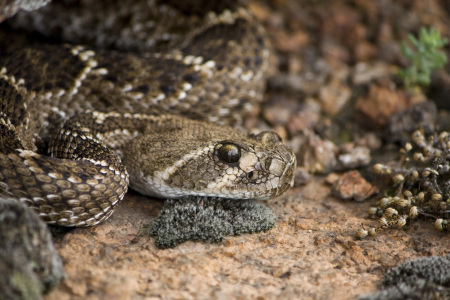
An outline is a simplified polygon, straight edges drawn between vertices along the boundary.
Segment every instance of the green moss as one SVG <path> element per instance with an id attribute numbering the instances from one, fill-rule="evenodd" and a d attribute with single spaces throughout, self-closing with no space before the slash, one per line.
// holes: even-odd
<path id="1" fill-rule="evenodd" d="M 269 230 L 275 226 L 276 217 L 270 209 L 259 203 L 249 200 L 231 200 L 215 198 L 191 197 L 186 199 L 173 200 L 169 199 L 165 203 L 158 218 L 154 222 L 151 231 L 151 235 L 156 237 L 156 246 L 163 249 L 175 247 L 177 245 L 186 241 L 199 241 L 213 243 L 219 242 L 226 236 L 260 232 Z"/>

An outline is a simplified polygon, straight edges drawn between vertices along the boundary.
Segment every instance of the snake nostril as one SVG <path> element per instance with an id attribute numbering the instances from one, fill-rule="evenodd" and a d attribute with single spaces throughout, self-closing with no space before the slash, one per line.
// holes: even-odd
<path id="1" fill-rule="evenodd" d="M 247 178 L 251 181 L 252 181 L 256 180 L 258 176 L 258 172 L 256 171 L 249 171 L 251 172 L 247 173 Z"/>

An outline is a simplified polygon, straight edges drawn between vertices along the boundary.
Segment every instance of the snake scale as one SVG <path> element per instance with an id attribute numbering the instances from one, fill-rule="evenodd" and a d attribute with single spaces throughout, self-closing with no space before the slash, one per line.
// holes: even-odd
<path id="1" fill-rule="evenodd" d="M 123 11 L 131 11 L 132 17 L 150 11 L 158 16 L 166 14 L 160 23 L 146 22 L 148 29 L 134 25 L 136 40 L 124 35 L 117 40 L 129 40 L 130 51 L 124 51 L 120 43 L 109 42 L 109 33 L 87 35 L 92 47 L 71 44 L 35 43 L 14 49 L 0 57 L 0 195 L 15 198 L 29 205 L 48 223 L 66 226 L 91 226 L 107 220 L 127 191 L 128 186 L 145 195 L 167 198 L 180 198 L 189 195 L 238 199 L 268 199 L 279 195 L 292 186 L 296 161 L 294 154 L 274 132 L 265 132 L 255 135 L 236 129 L 261 98 L 269 53 L 263 29 L 245 7 L 237 1 L 197 2 L 191 6 L 173 1 L 160 4 L 156 1 L 136 1 L 143 8 L 135 9 L 133 5 L 124 5 Z M 83 20 L 96 15 L 108 15 L 115 7 L 96 10 L 91 7 L 100 1 L 82 1 L 73 11 L 84 19 L 74 19 L 57 13 L 61 2 L 45 7 L 24 17 L 26 26 L 33 24 L 42 35 L 47 35 L 46 30 L 59 32 L 62 40 L 69 32 L 74 39 L 68 42 L 79 42 L 76 28 L 86 26 Z M 169 35 L 161 32 L 159 24 L 172 22 L 172 28 L 179 30 L 183 27 L 172 14 L 174 10 L 193 25 L 185 33 Z M 156 40 L 140 35 L 146 31 L 159 35 L 159 46 L 154 46 Z M 46 29 L 41 20 L 52 20 Z M 103 22 L 104 28 L 111 20 L 107 18 Z M 108 43 L 104 49 L 98 47 L 103 43 Z M 58 21 L 64 25 L 54 25 Z"/>

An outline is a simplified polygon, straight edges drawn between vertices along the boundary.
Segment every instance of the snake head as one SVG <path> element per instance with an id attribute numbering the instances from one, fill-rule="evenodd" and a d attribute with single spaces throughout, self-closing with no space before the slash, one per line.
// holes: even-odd
<path id="1" fill-rule="evenodd" d="M 128 146 L 129 152 L 123 156 L 128 159 L 124 161 L 130 174 L 131 187 L 143 194 L 161 197 L 178 198 L 190 195 L 236 199 L 256 199 L 263 200 L 278 196 L 293 186 L 294 172 L 296 165 L 296 158 L 292 150 L 282 143 L 281 138 L 274 132 L 263 132 L 257 135 L 250 135 L 234 129 L 212 124 L 202 125 L 198 122 L 190 121 L 182 126 L 177 126 L 164 138 L 150 135 L 131 141 Z M 127 161 L 131 157 L 134 161 Z"/>

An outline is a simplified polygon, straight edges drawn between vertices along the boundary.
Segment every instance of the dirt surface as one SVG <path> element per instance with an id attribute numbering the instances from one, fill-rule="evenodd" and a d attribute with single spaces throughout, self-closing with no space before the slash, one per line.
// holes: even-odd
<path id="1" fill-rule="evenodd" d="M 110 220 L 101 226 L 87 229 L 75 229 L 56 241 L 56 247 L 64 262 L 68 278 L 57 288 L 45 298 L 48 299 L 278 299 L 352 299 L 359 295 L 373 292 L 381 276 L 387 269 L 411 258 L 433 255 L 445 255 L 450 247 L 447 233 L 438 232 L 423 220 L 404 230 L 391 230 L 372 238 L 361 240 L 354 238 L 355 231 L 363 224 L 371 223 L 365 218 L 369 203 L 343 202 L 330 196 L 330 190 L 321 178 L 315 178 L 305 186 L 292 189 L 286 195 L 266 203 L 278 217 L 277 227 L 266 233 L 229 237 L 219 244 L 207 244 L 188 242 L 168 250 L 156 249 L 153 238 L 141 237 L 137 243 L 131 242 L 144 224 L 149 223 L 149 216 L 156 216 L 163 203 L 135 194 L 129 194 Z"/>

